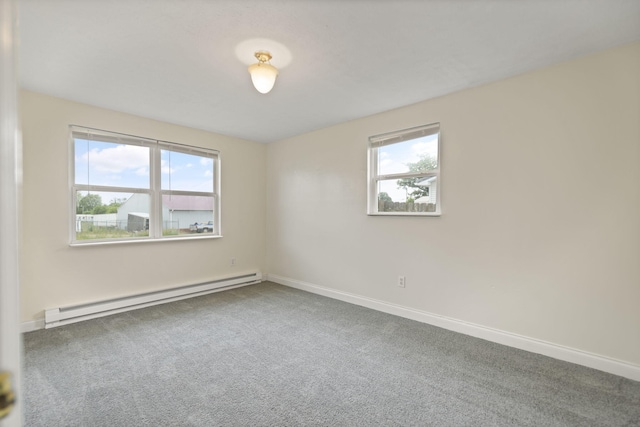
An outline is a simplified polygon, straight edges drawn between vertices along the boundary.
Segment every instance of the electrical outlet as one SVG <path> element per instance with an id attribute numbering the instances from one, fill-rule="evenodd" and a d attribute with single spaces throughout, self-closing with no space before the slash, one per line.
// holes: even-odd
<path id="1" fill-rule="evenodd" d="M 406 284 L 406 280 L 405 276 L 398 276 L 398 280 L 397 285 L 399 287 L 405 288 Z"/>
<path id="2" fill-rule="evenodd" d="M 230 263 L 231 266 L 235 266 L 236 264 L 236 260 L 235 258 L 231 258 Z"/>

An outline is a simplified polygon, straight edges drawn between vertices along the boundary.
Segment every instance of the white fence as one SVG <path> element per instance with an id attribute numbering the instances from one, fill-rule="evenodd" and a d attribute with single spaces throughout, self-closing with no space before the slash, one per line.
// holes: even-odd
<path id="1" fill-rule="evenodd" d="M 433 203 L 424 203 L 402 202 L 392 202 L 380 200 L 378 202 L 378 211 L 381 212 L 435 212 L 436 205 Z"/>
<path id="2" fill-rule="evenodd" d="M 113 213 L 111 214 L 77 214 L 76 217 L 76 227 L 75 225 L 76 232 L 81 232 L 83 223 L 90 223 L 93 225 L 103 227 L 117 227 L 117 214 Z"/>

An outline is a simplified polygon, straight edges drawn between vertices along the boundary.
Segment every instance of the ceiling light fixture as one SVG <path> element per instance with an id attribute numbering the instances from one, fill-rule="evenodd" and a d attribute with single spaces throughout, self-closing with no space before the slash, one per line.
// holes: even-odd
<path id="1" fill-rule="evenodd" d="M 268 63 L 272 57 L 270 53 L 266 51 L 257 51 L 254 55 L 258 60 L 260 62 L 250 65 L 248 68 L 254 87 L 261 93 L 265 94 L 271 91 L 275 83 L 278 72 L 277 68 Z"/>

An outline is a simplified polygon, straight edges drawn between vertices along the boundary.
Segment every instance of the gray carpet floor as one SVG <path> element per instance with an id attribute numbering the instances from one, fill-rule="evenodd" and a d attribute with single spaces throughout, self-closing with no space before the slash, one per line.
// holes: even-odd
<path id="1" fill-rule="evenodd" d="M 24 383 L 25 419 L 27 426 L 470 426 L 640 426 L 640 382 L 541 356 L 272 283 L 259 284 L 60 327 L 25 334 Z"/>

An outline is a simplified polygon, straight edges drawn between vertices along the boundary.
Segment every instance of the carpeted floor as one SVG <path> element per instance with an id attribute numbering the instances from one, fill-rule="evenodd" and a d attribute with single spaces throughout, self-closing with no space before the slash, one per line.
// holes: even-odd
<path id="1" fill-rule="evenodd" d="M 640 426 L 640 383 L 580 366 L 544 357 L 309 293 L 267 282 L 250 286 L 51 329 L 25 333 L 24 391 L 26 426 L 482 426 Z"/>

